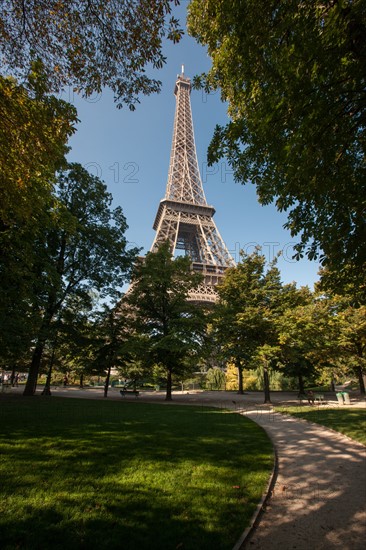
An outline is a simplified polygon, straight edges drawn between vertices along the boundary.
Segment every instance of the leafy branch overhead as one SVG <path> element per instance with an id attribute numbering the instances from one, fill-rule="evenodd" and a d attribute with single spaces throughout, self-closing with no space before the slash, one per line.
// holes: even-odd
<path id="1" fill-rule="evenodd" d="M 366 142 L 366 3 L 362 0 L 299 2 L 276 2 L 265 0 L 193 0 L 189 6 L 188 31 L 202 44 L 207 46 L 213 67 L 207 73 L 196 78 L 196 86 L 203 86 L 208 90 L 220 88 L 223 100 L 228 102 L 228 111 L 232 121 L 225 126 L 217 126 L 209 150 L 209 160 L 212 164 L 226 155 L 238 182 L 256 184 L 259 201 L 263 204 L 275 203 L 279 211 L 288 211 L 287 227 L 293 236 L 298 236 L 297 259 L 306 254 L 310 259 L 319 258 L 323 265 L 336 272 L 342 270 L 345 280 L 349 275 L 349 264 L 360 282 L 364 281 L 366 226 L 365 220 L 366 198 L 365 146 Z"/>
<path id="2" fill-rule="evenodd" d="M 125 103 L 133 110 L 140 94 L 149 94 L 160 90 L 161 82 L 146 75 L 146 67 L 161 69 L 166 60 L 162 52 L 163 39 L 179 42 L 183 33 L 178 20 L 171 15 L 171 6 L 179 4 L 178 0 L 63 0 L 8 0 L 3 3 L 0 19 L 0 48 L 4 73 L 11 74 L 24 81 L 31 62 L 37 59 L 42 62 L 49 83 L 50 91 L 59 91 L 64 85 L 71 85 L 85 96 L 101 92 L 106 85 L 113 90 L 118 108 Z"/>

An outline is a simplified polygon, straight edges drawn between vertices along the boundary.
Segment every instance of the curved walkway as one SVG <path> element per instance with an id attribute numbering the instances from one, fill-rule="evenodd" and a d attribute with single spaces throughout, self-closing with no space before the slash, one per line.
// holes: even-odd
<path id="1" fill-rule="evenodd" d="M 264 428 L 271 438 L 277 451 L 278 465 L 277 477 L 269 500 L 254 530 L 244 543 L 242 549 L 277 550 L 303 549 L 324 550 L 328 549 L 357 550 L 365 549 L 366 533 L 366 448 L 346 437 L 318 425 L 269 411 L 258 410 L 243 413 Z"/>

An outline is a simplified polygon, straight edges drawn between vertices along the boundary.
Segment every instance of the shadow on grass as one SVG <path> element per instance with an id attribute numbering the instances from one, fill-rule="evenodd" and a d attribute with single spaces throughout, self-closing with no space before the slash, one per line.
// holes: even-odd
<path id="1" fill-rule="evenodd" d="M 6 522 L 1 522 L 2 534 L 2 549 L 24 548 L 41 550 L 46 549 L 104 549 L 111 548 L 136 549 L 164 549 L 181 547 L 190 549 L 205 548 L 230 548 L 232 544 L 220 539 L 214 530 L 208 531 L 198 518 L 197 521 L 175 517 L 175 508 L 168 504 L 163 507 L 158 494 L 140 490 L 141 503 L 136 502 L 136 496 L 126 493 L 122 498 L 115 497 L 109 505 L 99 505 L 97 501 L 91 501 L 88 507 L 81 512 L 79 520 L 73 513 L 78 502 L 68 498 L 60 499 L 57 504 L 40 506 L 26 512 L 25 517 L 11 519 Z M 103 500 L 103 495 L 99 495 L 99 500 Z"/>
<path id="2" fill-rule="evenodd" d="M 0 439 L 0 449 L 2 454 L 0 528 L 3 549 L 93 548 L 154 549 L 222 549 L 231 548 L 251 517 L 267 481 L 272 465 L 272 448 L 265 433 L 251 421 L 234 414 L 201 407 L 169 407 L 156 405 L 45 398 L 22 399 L 0 403 L 2 427 Z"/>

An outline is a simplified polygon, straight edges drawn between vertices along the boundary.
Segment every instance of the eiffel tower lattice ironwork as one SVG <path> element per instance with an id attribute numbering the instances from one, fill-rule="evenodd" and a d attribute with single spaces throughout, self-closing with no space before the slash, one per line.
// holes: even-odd
<path id="1" fill-rule="evenodd" d="M 202 284 L 194 291 L 190 293 L 189 299 L 198 302 L 214 302 L 218 299 L 215 287 L 223 276 L 226 269 L 236 265 L 224 243 L 213 219 L 215 209 L 207 204 L 199 171 L 195 143 L 190 99 L 191 87 L 191 80 L 184 75 L 184 67 L 182 67 L 182 74 L 177 76 L 174 93 L 176 97 L 176 106 L 170 163 L 165 198 L 161 199 L 153 228 L 157 231 L 151 248 L 152 252 L 163 242 L 169 240 L 171 247 L 172 255 L 181 250 L 191 258 L 193 270 L 203 273 L 204 278 Z"/>

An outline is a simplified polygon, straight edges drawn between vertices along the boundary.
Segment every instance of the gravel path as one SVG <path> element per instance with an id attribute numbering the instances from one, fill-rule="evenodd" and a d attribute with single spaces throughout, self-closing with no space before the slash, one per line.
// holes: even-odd
<path id="1" fill-rule="evenodd" d="M 263 427 L 271 438 L 276 448 L 278 460 L 278 471 L 272 494 L 256 527 L 241 548 L 257 550 L 324 549 L 360 550 L 365 548 L 366 532 L 366 448 L 346 437 L 318 425 L 273 412 L 257 411 L 243 413 Z"/>

